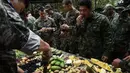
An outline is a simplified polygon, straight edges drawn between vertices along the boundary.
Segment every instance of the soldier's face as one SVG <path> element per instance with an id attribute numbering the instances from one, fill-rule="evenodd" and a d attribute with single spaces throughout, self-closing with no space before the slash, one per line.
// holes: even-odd
<path id="1" fill-rule="evenodd" d="M 113 10 L 112 9 L 108 9 L 110 10 L 107 10 L 105 14 L 108 16 L 111 16 L 113 14 Z"/>
<path id="2" fill-rule="evenodd" d="M 46 11 L 48 14 L 52 14 L 53 12 L 53 11 L 49 9 L 50 10 L 46 10 Z"/>
<path id="3" fill-rule="evenodd" d="M 24 2 L 17 0 L 11 0 L 13 6 L 18 13 L 24 12 L 22 11 L 25 9 L 25 5 Z"/>
<path id="4" fill-rule="evenodd" d="M 88 18 L 90 16 L 91 10 L 89 9 L 85 6 L 81 6 L 79 7 L 80 15 L 81 15 L 86 18 Z"/>
<path id="5" fill-rule="evenodd" d="M 45 12 L 43 11 L 39 11 L 39 13 L 40 17 L 44 17 L 45 16 Z"/>
<path id="6" fill-rule="evenodd" d="M 65 11 L 69 11 L 70 5 L 67 5 L 63 4 L 63 7 Z"/>

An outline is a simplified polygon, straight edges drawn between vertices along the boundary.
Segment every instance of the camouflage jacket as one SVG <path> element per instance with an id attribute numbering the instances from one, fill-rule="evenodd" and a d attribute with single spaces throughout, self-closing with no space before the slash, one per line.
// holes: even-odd
<path id="1" fill-rule="evenodd" d="M 112 36 L 113 44 L 111 50 L 112 51 L 106 51 L 104 55 L 105 55 L 106 53 L 109 58 L 113 58 L 113 55 L 112 54 L 116 55 L 114 54 L 115 52 L 119 55 L 115 56 L 115 58 L 119 58 L 122 59 L 126 53 L 127 52 L 130 50 L 130 45 L 129 47 L 130 42 L 130 38 L 129 40 L 130 34 L 129 35 L 130 31 L 130 19 L 128 15 L 128 12 L 127 11 L 123 11 L 120 15 L 118 19 L 119 20 L 114 21 L 117 23 L 114 23 L 113 30 L 113 38 Z"/>
<path id="2" fill-rule="evenodd" d="M 120 66 L 124 72 L 129 73 L 130 71 L 130 61 L 125 61 L 123 60 L 120 62 Z"/>
<path id="3" fill-rule="evenodd" d="M 114 26 L 117 26 L 115 25 L 114 25 L 118 19 L 119 18 L 119 14 L 115 12 L 114 13 L 111 17 L 108 17 L 110 21 L 110 24 Z"/>
<path id="4" fill-rule="evenodd" d="M 72 53 L 76 53 L 77 50 L 74 50 L 77 48 L 75 44 L 73 43 L 76 43 L 74 39 L 73 41 L 74 37 L 72 37 L 72 33 L 68 33 L 70 34 L 66 36 L 69 36 L 66 38 L 62 38 L 61 41 L 60 46 L 59 44 L 60 48 L 61 49 L 68 52 Z M 72 10 L 67 12 L 66 15 L 65 21 L 66 23 L 67 24 L 71 27 L 75 27 L 76 25 L 76 18 L 78 17 L 79 13 L 79 11 L 75 9 Z"/>
<path id="5" fill-rule="evenodd" d="M 79 11 L 75 9 L 72 10 L 67 12 L 66 15 L 66 19 L 65 17 L 66 23 L 70 26 L 75 26 L 76 24 L 76 19 L 79 14 Z"/>
<path id="6" fill-rule="evenodd" d="M 35 27 L 34 21 L 35 23 L 36 20 L 34 16 L 33 18 L 33 16 L 29 14 L 27 18 L 27 25 L 26 26 L 33 31 L 34 31 Z"/>
<path id="7" fill-rule="evenodd" d="M 0 63 L 1 61 L 0 68 L 0 72 L 3 73 L 17 73 L 17 66 L 15 58 L 15 52 L 14 54 L 13 49 L 18 49 L 26 53 L 30 54 L 34 51 L 37 50 L 40 44 L 40 38 L 30 30 L 25 27 L 24 23 L 17 12 L 16 12 L 12 6 L 9 2 L 6 1 L 8 0 L 0 0 Z"/>
<path id="8" fill-rule="evenodd" d="M 54 19 L 50 18 L 51 17 L 46 17 L 46 19 L 43 19 L 39 17 L 35 22 L 35 27 L 36 31 L 37 31 L 41 38 L 47 41 L 53 37 L 53 31 L 45 32 L 38 32 L 38 31 L 44 27 L 44 28 L 48 28 L 53 27 L 51 28 L 56 28 L 56 23 L 55 25 Z"/>
<path id="9" fill-rule="evenodd" d="M 77 37 L 78 38 L 73 39 L 77 41 L 78 39 L 78 44 L 75 45 L 78 45 L 78 51 L 79 55 L 87 58 L 91 58 L 92 57 L 100 59 L 100 58 L 104 52 L 106 50 L 110 48 L 111 46 L 111 26 L 109 21 L 107 17 L 101 14 L 94 12 L 93 12 L 92 16 L 87 19 L 84 19 L 83 23 L 75 28 L 77 29 L 72 31 L 75 32 L 75 35 L 72 35 Z"/>
<path id="10" fill-rule="evenodd" d="M 57 28 L 60 28 L 60 25 L 63 24 L 64 20 L 65 20 L 61 14 L 57 12 L 53 12 L 51 16 L 50 14 L 49 17 L 53 18 L 57 26 Z"/>
<path id="11" fill-rule="evenodd" d="M 130 42 L 130 37 L 129 39 L 130 35 L 129 32 L 130 34 L 130 18 L 128 17 L 119 17 L 118 20 L 117 20 L 115 25 L 117 26 L 113 26 L 113 39 L 112 37 L 113 43 L 112 50 L 114 50 L 110 53 L 108 54 L 111 54 L 112 52 L 116 52 L 120 55 L 116 56 L 119 58 L 123 58 L 125 54 L 130 48 L 129 46 Z"/>

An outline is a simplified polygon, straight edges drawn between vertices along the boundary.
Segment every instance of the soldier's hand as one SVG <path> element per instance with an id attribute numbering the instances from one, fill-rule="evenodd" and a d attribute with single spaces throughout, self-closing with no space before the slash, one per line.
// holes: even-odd
<path id="1" fill-rule="evenodd" d="M 102 56 L 101 60 L 102 58 L 102 61 L 107 62 L 108 61 L 108 57 L 106 56 Z"/>
<path id="2" fill-rule="evenodd" d="M 45 56 L 45 60 L 49 60 L 52 54 L 51 52 L 50 45 L 46 42 L 42 40 L 40 42 L 40 46 L 38 50 L 43 52 Z"/>
<path id="3" fill-rule="evenodd" d="M 69 30 L 70 27 L 66 24 L 64 24 L 60 26 L 60 29 L 63 30 Z"/>
<path id="4" fill-rule="evenodd" d="M 59 36 L 62 38 L 65 38 L 69 36 L 69 33 L 65 31 L 61 31 Z"/>
<path id="5" fill-rule="evenodd" d="M 77 21 L 77 25 L 81 25 L 83 20 L 83 16 L 81 15 L 79 15 L 76 20 Z"/>
<path id="6" fill-rule="evenodd" d="M 19 67 L 17 67 L 18 73 L 24 73 L 24 71 Z"/>
<path id="7" fill-rule="evenodd" d="M 38 31 L 42 32 L 47 32 L 47 28 L 43 28 Z"/>
<path id="8" fill-rule="evenodd" d="M 52 27 L 48 28 L 47 27 L 47 31 L 55 31 L 55 28 L 50 28 Z"/>
<path id="9" fill-rule="evenodd" d="M 130 61 L 130 55 L 126 57 L 122 60 L 129 61 Z"/>
<path id="10" fill-rule="evenodd" d="M 117 58 L 118 59 L 113 60 L 112 64 L 115 68 L 119 68 L 120 66 L 120 64 L 121 60 Z"/>

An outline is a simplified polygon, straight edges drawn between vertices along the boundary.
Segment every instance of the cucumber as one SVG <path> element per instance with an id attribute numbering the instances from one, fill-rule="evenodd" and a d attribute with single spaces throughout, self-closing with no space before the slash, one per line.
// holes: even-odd
<path id="1" fill-rule="evenodd" d="M 63 62 L 65 61 L 61 58 L 57 58 L 57 60 L 61 61 L 59 62 Z"/>
<path id="2" fill-rule="evenodd" d="M 55 60 L 51 62 L 51 65 L 53 65 L 58 61 Z"/>
<path id="3" fill-rule="evenodd" d="M 60 66 L 62 67 L 66 67 L 65 66 L 64 62 L 61 62 Z"/>
<path id="4" fill-rule="evenodd" d="M 57 61 L 55 64 L 56 66 L 60 66 L 61 62 Z"/>
<path id="5" fill-rule="evenodd" d="M 49 72 L 51 73 L 52 72 L 50 68 Z"/>
<path id="6" fill-rule="evenodd" d="M 54 58 L 50 58 L 49 62 L 50 60 L 50 62 L 54 60 Z"/>
<path id="7" fill-rule="evenodd" d="M 56 70 L 60 70 L 62 68 L 58 66 L 51 66 L 51 70 L 55 71 Z"/>
<path id="8" fill-rule="evenodd" d="M 62 54 L 62 51 L 59 51 L 55 54 L 59 55 Z"/>

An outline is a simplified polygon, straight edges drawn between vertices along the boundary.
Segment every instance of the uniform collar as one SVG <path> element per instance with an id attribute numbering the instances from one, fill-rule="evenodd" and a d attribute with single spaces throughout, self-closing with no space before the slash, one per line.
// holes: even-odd
<path id="1" fill-rule="evenodd" d="M 48 16 L 47 16 L 44 18 L 38 17 L 41 19 L 39 20 L 47 21 L 48 20 Z"/>
<path id="2" fill-rule="evenodd" d="M 94 12 L 91 12 L 91 14 L 87 19 L 88 22 L 91 22 L 92 21 L 94 16 Z"/>

